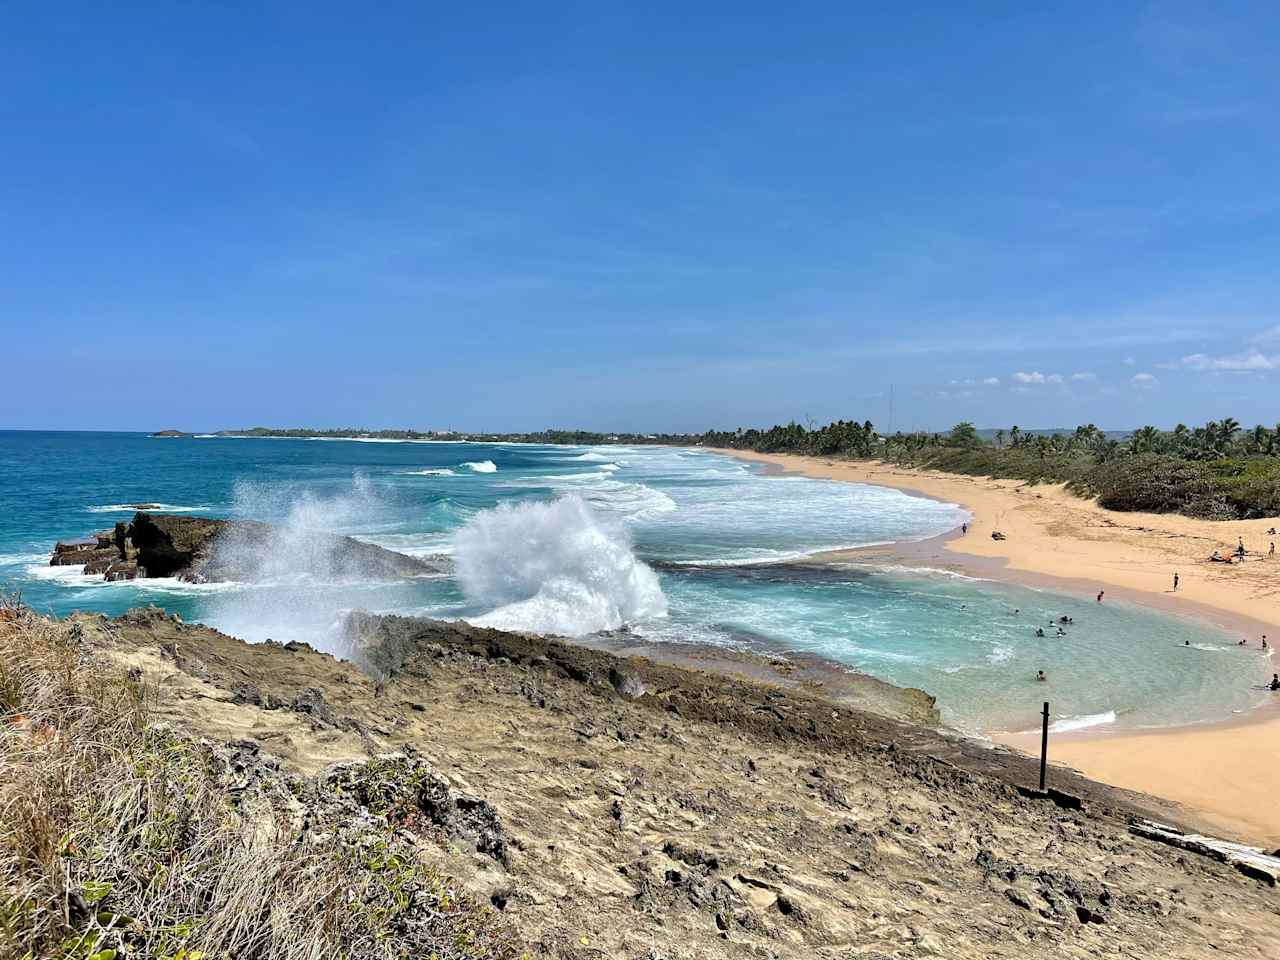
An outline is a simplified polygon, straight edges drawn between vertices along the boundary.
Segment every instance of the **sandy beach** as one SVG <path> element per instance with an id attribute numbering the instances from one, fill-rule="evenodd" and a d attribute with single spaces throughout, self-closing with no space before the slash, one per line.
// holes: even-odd
<path id="1" fill-rule="evenodd" d="M 1030 486 L 1020 481 L 951 475 L 875 463 L 721 449 L 715 451 L 813 477 L 883 485 L 963 505 L 974 515 L 967 536 L 952 536 L 920 547 L 921 559 L 931 554 L 957 569 L 1031 585 L 1127 599 L 1209 621 L 1259 646 L 1261 634 L 1280 639 L 1280 630 L 1272 631 L 1280 587 L 1280 560 L 1265 559 L 1275 520 L 1211 522 L 1181 516 L 1111 512 L 1067 492 L 1059 485 Z M 1280 842 L 1280 693 L 1276 701 L 1227 721 L 1136 733 L 1095 730 L 1052 736 L 1050 758 L 1105 783 L 1170 799 L 1194 812 L 1205 827 L 1275 848 Z M 1251 552 L 1244 564 L 1210 564 L 1206 559 L 1214 549 L 1228 554 L 1240 537 Z M 1026 752 L 1038 752 L 1038 735 L 997 735 L 997 741 Z M 991 540 L 994 528 L 1006 534 L 1006 541 Z M 1174 572 L 1181 577 L 1177 593 L 1171 589 Z"/>

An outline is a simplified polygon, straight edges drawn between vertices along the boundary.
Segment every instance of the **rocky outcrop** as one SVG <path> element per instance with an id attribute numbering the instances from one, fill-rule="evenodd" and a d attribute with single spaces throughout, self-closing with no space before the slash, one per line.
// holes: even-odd
<path id="1" fill-rule="evenodd" d="M 191 582 L 255 581 L 268 571 L 309 572 L 321 578 L 335 580 L 402 579 L 439 573 L 441 566 L 344 536 L 311 535 L 300 541 L 270 524 L 138 511 L 131 521 L 86 538 L 56 543 L 49 565 L 83 565 L 85 574 L 102 574 L 107 581 L 152 577 L 174 577 Z"/>

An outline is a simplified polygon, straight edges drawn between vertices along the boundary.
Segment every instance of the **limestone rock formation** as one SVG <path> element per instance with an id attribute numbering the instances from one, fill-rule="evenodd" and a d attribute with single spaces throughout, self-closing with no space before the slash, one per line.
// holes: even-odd
<path id="1" fill-rule="evenodd" d="M 83 565 L 85 574 L 102 574 L 107 581 L 152 577 L 174 577 L 191 582 L 253 581 L 270 571 L 306 572 L 330 580 L 373 579 L 403 579 L 441 572 L 439 564 L 401 554 L 349 537 L 333 535 L 293 536 L 278 527 L 262 523 L 138 511 L 131 521 L 84 539 L 57 542 L 49 565 Z"/>

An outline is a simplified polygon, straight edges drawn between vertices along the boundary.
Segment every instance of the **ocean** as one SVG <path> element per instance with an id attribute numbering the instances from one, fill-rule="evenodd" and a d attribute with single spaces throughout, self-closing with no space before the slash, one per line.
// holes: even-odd
<path id="1" fill-rule="evenodd" d="M 1130 604 L 971 578 L 951 572 L 864 561 L 822 565 L 805 559 L 832 549 L 924 539 L 955 529 L 968 515 L 959 507 L 879 487 L 765 474 L 758 467 L 707 451 L 671 448 L 205 437 L 162 439 L 131 433 L 0 432 L 0 588 L 44 612 L 97 611 L 112 614 L 149 602 L 252 641 L 298 639 L 336 650 L 335 626 L 349 609 L 460 619 L 498 627 L 579 637 L 627 626 L 638 641 L 706 644 L 773 653 L 804 652 L 936 696 L 945 723 L 974 735 L 1035 728 L 1042 700 L 1050 700 L 1057 728 L 1162 726 L 1228 717 L 1262 702 L 1260 653 L 1208 625 Z M 128 520 L 134 503 L 160 504 L 157 511 L 260 520 L 281 525 L 280 552 L 253 583 L 188 584 L 169 579 L 106 583 L 75 568 L 47 566 L 52 544 Z M 333 582 L 314 545 L 329 532 L 345 534 L 416 556 L 449 556 L 448 574 L 404 582 Z M 1062 615 L 1075 620 L 1061 639 L 1049 623 Z"/>

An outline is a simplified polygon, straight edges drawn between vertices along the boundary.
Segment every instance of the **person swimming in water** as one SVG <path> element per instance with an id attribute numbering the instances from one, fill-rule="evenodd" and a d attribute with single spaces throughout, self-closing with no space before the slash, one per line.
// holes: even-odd
<path id="1" fill-rule="evenodd" d="M 1047 681 L 1047 677 L 1044 670 L 1038 670 L 1035 680 L 1039 681 Z"/>
<path id="2" fill-rule="evenodd" d="M 1095 600 L 1100 604 L 1103 600 L 1105 592 L 1100 590 Z"/>
<path id="3" fill-rule="evenodd" d="M 1272 691 L 1280 691 L 1280 674 L 1273 674 L 1273 678 L 1269 685 L 1268 689 Z"/>
<path id="4" fill-rule="evenodd" d="M 1045 638 L 1045 633 L 1043 628 L 1037 628 L 1036 633 L 1035 631 L 1035 636 L 1039 638 Z"/>
<path id="5" fill-rule="evenodd" d="M 1064 637 L 1067 635 L 1060 625 L 1057 629 L 1057 637 Z"/>

